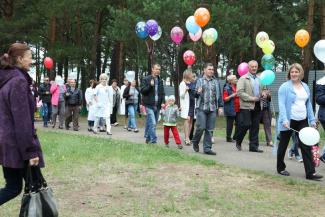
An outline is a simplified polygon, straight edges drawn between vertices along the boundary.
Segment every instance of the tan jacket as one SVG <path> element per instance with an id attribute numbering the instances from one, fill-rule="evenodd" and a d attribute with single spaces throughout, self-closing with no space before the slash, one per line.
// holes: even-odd
<path id="1" fill-rule="evenodd" d="M 238 80 L 237 87 L 237 94 L 240 99 L 240 109 L 246 109 L 253 110 L 255 106 L 255 102 L 253 100 L 254 97 L 253 92 L 253 85 L 247 73 L 246 75 L 244 75 Z M 260 83 L 260 93 L 262 93 L 262 86 Z"/>

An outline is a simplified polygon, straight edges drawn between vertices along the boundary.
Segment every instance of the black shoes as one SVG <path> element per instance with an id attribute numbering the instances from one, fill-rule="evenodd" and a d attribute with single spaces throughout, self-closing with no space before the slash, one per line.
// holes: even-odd
<path id="1" fill-rule="evenodd" d="M 199 145 L 198 144 L 194 144 L 193 142 L 193 148 L 195 152 L 199 152 Z"/>
<path id="2" fill-rule="evenodd" d="M 315 173 L 315 174 L 308 176 L 306 176 L 306 179 L 311 180 L 318 180 L 323 178 L 323 176 L 321 175 L 319 175 Z"/>
<path id="3" fill-rule="evenodd" d="M 203 152 L 208 155 L 216 155 L 216 152 L 215 152 L 211 150 L 210 150 L 206 152 Z"/>
<path id="4" fill-rule="evenodd" d="M 284 170 L 279 172 L 277 172 L 281 175 L 286 176 L 290 176 L 290 173 L 288 171 Z"/>
<path id="5" fill-rule="evenodd" d="M 231 138 L 226 138 L 226 141 L 231 143 L 234 142 L 236 141 Z"/>
<path id="6" fill-rule="evenodd" d="M 241 145 L 240 145 L 236 143 L 236 147 L 238 151 L 241 151 L 242 149 Z"/>
<path id="7" fill-rule="evenodd" d="M 260 149 L 250 149 L 249 152 L 252 152 L 263 153 L 264 151 Z"/>

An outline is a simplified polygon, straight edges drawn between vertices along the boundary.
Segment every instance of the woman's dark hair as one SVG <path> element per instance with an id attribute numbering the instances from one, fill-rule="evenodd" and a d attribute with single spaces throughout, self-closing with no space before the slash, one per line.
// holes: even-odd
<path id="1" fill-rule="evenodd" d="M 17 62 L 18 57 L 22 57 L 24 56 L 26 51 L 30 50 L 30 49 L 27 44 L 21 43 L 13 43 L 9 48 L 7 53 L 6 53 L 0 57 L 0 68 L 2 69 L 11 68 L 18 63 Z"/>

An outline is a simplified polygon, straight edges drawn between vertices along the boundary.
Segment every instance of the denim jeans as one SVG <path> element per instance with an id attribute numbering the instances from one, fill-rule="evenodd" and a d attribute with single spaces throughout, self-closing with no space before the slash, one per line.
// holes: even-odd
<path id="1" fill-rule="evenodd" d="M 215 127 L 216 115 L 216 111 L 204 111 L 199 109 L 197 110 L 196 119 L 196 127 L 192 142 L 194 143 L 192 144 L 198 145 L 200 142 L 203 132 L 204 132 L 203 146 L 204 152 L 208 152 L 211 150 L 212 146 L 212 139 L 213 131 Z"/>
<path id="2" fill-rule="evenodd" d="M 155 143 L 157 142 L 156 127 L 158 120 L 158 110 L 152 109 L 154 108 L 146 107 L 146 114 L 147 112 L 146 120 L 145 135 L 146 141 L 153 143 Z"/>
<path id="3" fill-rule="evenodd" d="M 292 138 L 291 136 L 292 140 L 292 144 L 290 148 L 289 152 L 293 153 L 295 156 L 300 156 L 298 149 L 298 142 L 299 142 L 297 137 L 298 137 L 297 133 L 295 132 L 293 133 L 292 134 Z"/>
<path id="4" fill-rule="evenodd" d="M 128 128 L 136 129 L 137 128 L 136 117 L 135 118 L 136 106 L 138 105 L 131 104 L 127 106 L 128 112 Z"/>
<path id="5" fill-rule="evenodd" d="M 48 122 L 51 118 L 52 108 L 51 103 L 43 103 L 42 106 L 42 113 L 44 126 L 47 126 Z"/>

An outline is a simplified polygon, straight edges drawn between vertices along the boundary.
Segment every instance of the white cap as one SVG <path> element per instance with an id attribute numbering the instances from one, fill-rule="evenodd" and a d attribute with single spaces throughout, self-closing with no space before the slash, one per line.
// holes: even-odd
<path id="1" fill-rule="evenodd" d="M 175 96 L 174 95 L 170 95 L 168 98 L 168 100 L 172 100 L 175 101 Z"/>

